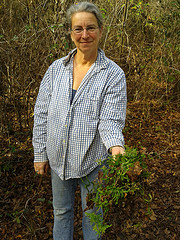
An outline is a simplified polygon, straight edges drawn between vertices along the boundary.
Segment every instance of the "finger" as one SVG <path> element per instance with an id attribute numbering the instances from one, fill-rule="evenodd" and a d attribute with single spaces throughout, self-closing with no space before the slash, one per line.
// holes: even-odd
<path id="1" fill-rule="evenodd" d="M 35 169 L 35 172 L 38 174 L 43 174 L 44 171 L 41 169 Z"/>
<path id="2" fill-rule="evenodd" d="M 45 173 L 47 173 L 49 168 L 49 167 L 48 163 L 45 167 Z"/>
<path id="3" fill-rule="evenodd" d="M 40 175 L 43 175 L 45 173 L 44 170 L 45 169 L 41 169 L 39 172 Z"/>
<path id="4" fill-rule="evenodd" d="M 41 175 L 46 174 L 46 173 L 48 169 L 49 165 L 47 162 L 43 163 L 45 162 L 41 163 L 34 163 L 34 168 L 36 173 Z"/>

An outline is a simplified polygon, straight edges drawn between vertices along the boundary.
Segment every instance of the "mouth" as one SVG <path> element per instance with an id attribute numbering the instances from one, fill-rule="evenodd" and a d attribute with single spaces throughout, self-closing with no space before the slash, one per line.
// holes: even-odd
<path id="1" fill-rule="evenodd" d="M 93 42 L 91 41 L 87 42 L 81 42 L 81 43 L 85 44 L 88 43 L 86 44 Z"/>

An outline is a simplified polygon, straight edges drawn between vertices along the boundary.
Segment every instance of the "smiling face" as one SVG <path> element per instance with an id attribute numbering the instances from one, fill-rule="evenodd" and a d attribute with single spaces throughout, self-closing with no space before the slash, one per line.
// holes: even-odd
<path id="1" fill-rule="evenodd" d="M 81 33 L 77 33 L 74 31 L 71 32 L 71 36 L 72 40 L 75 44 L 78 50 L 85 54 L 86 53 L 92 53 L 92 54 L 97 52 L 100 38 L 101 38 L 102 32 L 102 27 L 101 30 L 98 26 L 98 23 L 96 18 L 94 14 L 87 12 L 79 12 L 72 15 L 72 30 L 77 29 L 84 29 Z M 91 32 L 91 30 L 90 29 L 95 29 Z M 87 31 L 88 28 L 90 31 Z"/>

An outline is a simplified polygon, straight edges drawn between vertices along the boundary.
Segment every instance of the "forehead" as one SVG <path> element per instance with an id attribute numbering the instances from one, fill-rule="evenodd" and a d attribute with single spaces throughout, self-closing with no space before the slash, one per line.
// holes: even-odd
<path id="1" fill-rule="evenodd" d="M 85 12 L 77 12 L 79 13 L 74 13 L 72 16 L 72 26 L 86 26 L 92 24 L 98 25 L 97 24 L 97 20 L 94 14 L 93 13 Z"/>

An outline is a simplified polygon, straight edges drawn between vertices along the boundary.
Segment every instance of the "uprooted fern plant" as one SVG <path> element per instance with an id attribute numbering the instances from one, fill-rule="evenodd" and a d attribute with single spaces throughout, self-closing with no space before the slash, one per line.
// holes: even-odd
<path id="1" fill-rule="evenodd" d="M 109 156 L 106 163 L 99 172 L 98 177 L 93 183 L 93 190 L 88 193 L 87 198 L 87 205 L 89 210 L 95 206 L 97 210 L 97 213 L 85 213 L 89 218 L 94 230 L 96 231 L 98 235 L 102 235 L 105 233 L 106 229 L 112 226 L 106 223 L 106 219 L 112 205 L 119 205 L 120 201 L 135 193 L 142 191 L 141 179 L 147 176 L 148 172 L 145 171 L 146 165 L 143 161 L 145 155 L 140 153 L 135 149 L 129 148 L 127 146 L 125 155 L 118 155 L 115 157 Z M 99 208 L 103 209 L 103 218 L 98 213 Z"/>

